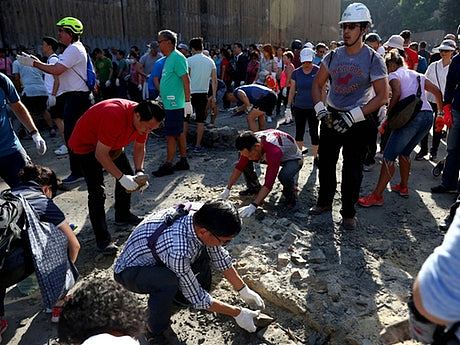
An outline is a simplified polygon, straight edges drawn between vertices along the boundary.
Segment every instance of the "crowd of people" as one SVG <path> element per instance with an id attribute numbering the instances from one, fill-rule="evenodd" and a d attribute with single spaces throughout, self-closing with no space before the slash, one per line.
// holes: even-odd
<path id="1" fill-rule="evenodd" d="M 39 262 L 44 250 L 27 235 L 33 230 L 51 238 L 60 236 L 59 252 L 69 254 L 64 266 L 74 272 L 80 245 L 61 211 L 52 200 L 58 187 L 56 175 L 48 168 L 33 164 L 18 138 L 32 137 L 39 155 L 47 152 L 46 141 L 40 133 L 45 130 L 51 138 L 60 133 L 64 143 L 54 153 L 68 156 L 69 174 L 61 183 L 60 188 L 67 190 L 85 181 L 88 195 L 88 213 L 98 252 L 114 256 L 120 250 L 112 239 L 106 220 L 104 170 L 115 178 L 115 223 L 124 226 L 136 226 L 115 262 L 114 283 L 107 288 L 115 293 L 120 289 L 149 295 L 147 329 L 143 332 L 151 345 L 173 343 L 174 333 L 170 325 L 173 304 L 187 305 L 233 317 L 238 325 L 249 332 L 256 331 L 255 320 L 265 305 L 260 295 L 246 285 L 234 267 L 232 259 L 224 246 L 241 232 L 241 218 L 252 217 L 279 180 L 285 205 L 290 210 L 298 204 L 299 172 L 304 166 L 306 128 L 308 124 L 313 162 L 320 178 L 317 203 L 308 210 L 312 217 L 331 212 L 337 187 L 337 161 L 342 151 L 341 204 L 342 228 L 351 231 L 358 227 L 356 207 L 382 206 L 387 186 L 399 164 L 400 182 L 391 186 L 391 191 L 408 198 L 412 151 L 421 145 L 414 159 L 438 162 L 438 151 L 443 133 L 447 132 L 447 157 L 439 161 L 443 166 L 441 184 L 432 188 L 432 193 L 459 193 L 460 65 L 456 35 L 449 34 L 429 53 L 426 42 L 411 42 L 411 31 L 405 30 L 384 42 L 377 33 L 371 32 L 372 18 L 367 6 L 355 2 L 346 8 L 339 23 L 343 41 L 315 44 L 295 39 L 289 47 L 252 44 L 245 48 L 241 43 L 206 49 L 202 37 L 192 38 L 188 44 L 178 42 L 176 32 L 163 29 L 148 45 L 144 55 L 136 45 L 128 50 L 95 48 L 90 55 L 80 39 L 84 31 L 83 23 L 75 17 L 65 17 L 57 22 L 57 38 L 43 37 L 41 59 L 25 49 L 18 51 L 14 62 L 0 50 L 0 176 L 24 204 L 37 212 L 38 222 L 50 224 L 61 231 L 41 232 L 27 222 L 22 223 L 23 238 L 14 240 L 0 266 L 0 340 L 8 325 L 3 305 L 6 289 L 34 272 L 41 278 L 47 270 Z M 220 107 L 237 115 L 246 115 L 248 130 L 238 134 L 234 145 L 240 156 L 218 200 L 156 211 L 145 219 L 131 212 L 131 193 L 148 188 L 148 175 L 143 168 L 150 133 L 161 133 L 166 141 L 166 158 L 152 174 L 156 179 L 190 169 L 187 151 L 202 152 L 205 129 L 216 125 Z M 442 246 L 430 256 L 416 280 L 410 306 L 411 336 L 428 344 L 437 340 L 434 330 L 444 326 L 450 333 L 449 344 L 459 344 L 458 331 L 460 293 L 454 282 L 459 281 L 458 258 L 459 219 L 454 216 L 460 200 L 455 203 L 440 228 L 448 231 Z M 130 345 L 139 334 L 139 328 L 103 327 L 86 330 L 87 334 L 72 331 L 70 312 L 78 305 L 67 301 L 60 326 L 61 337 L 92 345 L 99 333 L 122 338 Z M 250 308 L 242 308 L 219 301 L 209 294 L 211 284 L 210 263 L 221 272 Z M 58 318 L 70 285 L 60 279 L 54 293 L 43 294 L 46 307 Z M 242 173 L 248 186 L 239 195 L 254 197 L 250 204 L 236 209 L 227 199 Z M 360 197 L 363 171 L 368 171 L 381 159 L 380 175 L 371 194 Z M 295 136 L 265 126 L 274 121 L 286 127 L 295 122 Z M 261 186 L 253 163 L 266 164 L 265 181 Z M 192 146 L 186 146 L 190 122 L 196 123 L 196 139 Z M 133 143 L 133 168 L 124 149 Z M 17 118 L 22 125 L 14 131 L 9 117 Z M 40 278 L 40 289 L 47 290 L 47 280 Z M 427 150 L 431 130 L 433 146 Z M 36 127 L 34 118 L 44 122 Z M 109 311 L 106 316 L 116 326 Z"/>

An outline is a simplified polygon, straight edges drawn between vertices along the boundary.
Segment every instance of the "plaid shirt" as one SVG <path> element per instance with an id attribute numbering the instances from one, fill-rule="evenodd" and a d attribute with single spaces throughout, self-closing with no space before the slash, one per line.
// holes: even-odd
<path id="1" fill-rule="evenodd" d="M 193 227 L 193 216 L 190 214 L 175 221 L 173 225 L 167 228 L 159 238 L 156 244 L 156 252 L 163 263 L 177 275 L 179 282 L 179 287 L 184 296 L 198 309 L 208 309 L 212 303 L 212 297 L 199 284 L 191 268 L 191 264 L 197 259 L 203 248 L 207 251 L 214 267 L 219 270 L 224 271 L 232 267 L 232 259 L 227 251 L 222 246 L 212 247 L 205 246 L 198 238 Z M 148 246 L 148 239 L 163 222 L 167 214 L 173 213 L 175 209 L 170 209 L 149 216 L 133 231 L 115 264 L 114 272 L 119 273 L 128 267 L 143 266 L 154 266 L 158 264 Z"/>

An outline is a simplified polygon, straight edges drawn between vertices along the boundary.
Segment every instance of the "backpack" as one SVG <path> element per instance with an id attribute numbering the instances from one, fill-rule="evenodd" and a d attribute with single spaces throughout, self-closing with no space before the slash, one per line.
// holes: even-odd
<path id="1" fill-rule="evenodd" d="M 88 88 L 90 92 L 93 92 L 95 88 L 96 84 L 96 75 L 94 66 L 90 57 L 88 53 L 87 55 L 87 65 L 86 69 L 87 73 L 87 77 L 86 81 L 72 66 L 72 70 L 84 81 Z"/>
<path id="2" fill-rule="evenodd" d="M 24 224 L 24 213 L 21 198 L 12 194 L 9 189 L 0 193 L 0 269 L 3 268 L 4 261 L 8 253 L 9 253 L 12 242 L 16 239 L 20 239 Z"/>

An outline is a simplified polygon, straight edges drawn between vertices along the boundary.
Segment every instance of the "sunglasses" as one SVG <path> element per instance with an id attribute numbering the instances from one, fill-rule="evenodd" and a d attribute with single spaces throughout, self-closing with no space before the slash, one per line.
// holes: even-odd
<path id="1" fill-rule="evenodd" d="M 345 30 L 353 30 L 357 28 L 358 27 L 360 27 L 360 24 L 358 23 L 342 23 L 344 24 L 340 24 L 340 29 Z"/>

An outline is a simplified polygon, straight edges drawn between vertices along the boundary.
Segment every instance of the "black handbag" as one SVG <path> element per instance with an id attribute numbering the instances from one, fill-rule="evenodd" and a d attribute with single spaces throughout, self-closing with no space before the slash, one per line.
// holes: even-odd
<path id="1" fill-rule="evenodd" d="M 387 115 L 387 119 L 388 125 L 391 130 L 395 130 L 403 127 L 409 123 L 420 111 L 423 103 L 421 99 L 421 89 L 420 76 L 417 76 L 418 86 L 417 93 L 404 98 L 398 101 L 398 102 L 390 111 Z"/>

